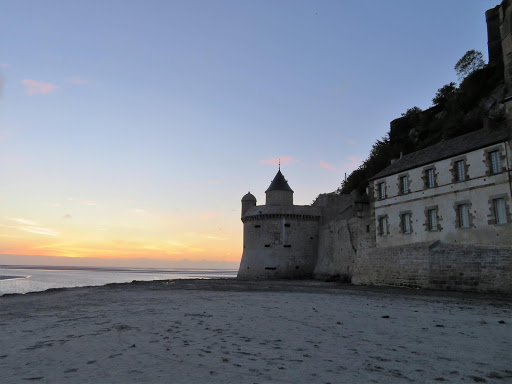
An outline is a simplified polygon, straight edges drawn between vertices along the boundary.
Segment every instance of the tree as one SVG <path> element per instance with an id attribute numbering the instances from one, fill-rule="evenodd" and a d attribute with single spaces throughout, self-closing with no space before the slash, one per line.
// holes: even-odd
<path id="1" fill-rule="evenodd" d="M 485 63 L 483 58 L 483 54 L 479 51 L 473 50 L 468 50 L 464 55 L 456 64 L 454 68 L 458 76 L 460 81 L 464 80 L 467 76 L 476 71 L 485 67 Z"/>
<path id="2" fill-rule="evenodd" d="M 416 106 L 413 107 L 408 109 L 407 110 L 406 112 L 401 114 L 402 117 L 415 117 L 421 113 L 422 111 L 422 109 Z"/>
<path id="3" fill-rule="evenodd" d="M 439 88 L 435 96 L 432 100 L 433 104 L 436 105 L 444 105 L 449 101 L 453 99 L 457 93 L 458 89 L 455 83 L 454 82 L 450 82 L 450 83 L 443 86 L 444 87 Z"/>

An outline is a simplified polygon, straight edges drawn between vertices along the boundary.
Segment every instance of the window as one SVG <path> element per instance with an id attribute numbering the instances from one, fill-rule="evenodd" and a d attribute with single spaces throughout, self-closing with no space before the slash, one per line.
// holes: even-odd
<path id="1" fill-rule="evenodd" d="M 461 228 L 469 228 L 470 225 L 469 220 L 469 208 L 468 204 L 461 204 L 457 206 L 457 212 L 459 224 L 460 229 Z"/>
<path id="2" fill-rule="evenodd" d="M 386 195 L 386 187 L 384 182 L 382 182 L 378 184 L 378 197 L 380 200 L 385 199 Z"/>
<path id="3" fill-rule="evenodd" d="M 434 188 L 435 184 L 434 175 L 434 170 L 432 167 L 431 169 L 427 169 L 425 172 L 426 180 L 426 187 L 429 188 Z"/>
<path id="4" fill-rule="evenodd" d="M 466 174 L 465 169 L 464 160 L 459 160 L 461 161 L 456 161 L 455 163 L 456 181 L 460 182 L 466 180 Z"/>
<path id="5" fill-rule="evenodd" d="M 505 204 L 504 198 L 498 198 L 493 200 L 493 205 L 494 213 L 496 221 L 496 224 L 503 224 L 507 223 L 506 207 Z"/>
<path id="6" fill-rule="evenodd" d="M 427 211 L 428 219 L 428 227 L 429 231 L 437 231 L 437 214 L 436 209 L 430 209 Z"/>
<path id="7" fill-rule="evenodd" d="M 288 223 L 285 223 L 284 226 L 285 227 L 289 227 L 292 226 Z"/>
<path id="8" fill-rule="evenodd" d="M 409 191 L 408 182 L 408 178 L 407 176 L 403 176 L 401 177 L 400 178 L 400 189 L 402 194 L 407 194 Z"/>
<path id="9" fill-rule="evenodd" d="M 490 166 L 491 170 L 491 174 L 501 173 L 501 162 L 500 155 L 499 151 L 494 151 L 489 153 Z"/>
<path id="10" fill-rule="evenodd" d="M 387 234 L 387 216 L 384 216 L 379 218 L 379 235 L 382 236 L 383 236 Z"/>
<path id="11" fill-rule="evenodd" d="M 407 234 L 411 233 L 410 214 L 411 213 L 405 213 L 401 214 L 401 223 L 402 233 Z"/>

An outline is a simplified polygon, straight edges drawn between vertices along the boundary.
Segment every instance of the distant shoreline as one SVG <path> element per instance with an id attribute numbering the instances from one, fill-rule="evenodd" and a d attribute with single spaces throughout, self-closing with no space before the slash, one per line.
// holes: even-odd
<path id="1" fill-rule="evenodd" d="M 24 279 L 28 277 L 28 276 L 25 275 L 21 276 L 9 276 L 3 275 L 5 276 L 0 275 L 0 280 L 7 280 L 20 279 Z"/>

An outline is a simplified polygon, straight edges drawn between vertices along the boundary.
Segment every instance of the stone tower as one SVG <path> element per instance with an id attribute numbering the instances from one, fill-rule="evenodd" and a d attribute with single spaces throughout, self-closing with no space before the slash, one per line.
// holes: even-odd
<path id="1" fill-rule="evenodd" d="M 250 193 L 245 195 L 242 199 L 242 221 L 244 226 L 243 253 L 238 278 L 253 279 L 308 278 L 312 276 L 317 261 L 318 227 L 321 212 L 318 208 L 310 206 L 299 206 L 293 204 L 293 191 L 279 169 L 266 192 L 266 205 L 256 205 L 256 198 Z"/>
<path id="2" fill-rule="evenodd" d="M 249 191 L 247 194 L 242 197 L 241 201 L 242 205 L 241 216 L 243 217 L 249 208 L 256 206 L 257 201 L 254 195 L 252 195 Z"/>
<path id="3" fill-rule="evenodd" d="M 293 190 L 289 186 L 287 181 L 281 172 L 280 167 L 277 173 L 266 192 L 266 205 L 283 206 L 293 206 Z"/>

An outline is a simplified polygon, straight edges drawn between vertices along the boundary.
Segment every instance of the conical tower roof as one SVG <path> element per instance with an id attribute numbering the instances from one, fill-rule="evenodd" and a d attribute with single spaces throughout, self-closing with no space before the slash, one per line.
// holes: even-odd
<path id="1" fill-rule="evenodd" d="M 279 169 L 276 175 L 270 185 L 266 191 L 267 192 L 276 190 L 293 192 L 293 191 L 288 184 L 288 183 Z"/>

